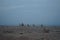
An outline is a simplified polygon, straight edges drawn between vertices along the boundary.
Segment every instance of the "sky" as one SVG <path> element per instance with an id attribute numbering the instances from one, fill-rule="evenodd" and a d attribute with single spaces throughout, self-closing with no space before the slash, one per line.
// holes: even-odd
<path id="1" fill-rule="evenodd" d="M 18 24 L 23 22 L 25 24 L 37 24 L 50 25 L 60 25 L 60 0 L 0 0 L 0 25 L 18 25 Z"/>

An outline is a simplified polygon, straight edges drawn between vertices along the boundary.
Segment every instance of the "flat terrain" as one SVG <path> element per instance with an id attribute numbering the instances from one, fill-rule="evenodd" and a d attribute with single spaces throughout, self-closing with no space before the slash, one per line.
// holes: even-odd
<path id="1" fill-rule="evenodd" d="M 40 27 L 42 26 L 36 27 L 38 26 L 34 27 L 32 27 L 28 26 L 30 27 L 26 26 L 0 26 L 0 40 L 60 40 L 60 27 Z M 49 30 L 50 31 L 46 33 L 45 31 L 44 33 L 44 28 Z"/>

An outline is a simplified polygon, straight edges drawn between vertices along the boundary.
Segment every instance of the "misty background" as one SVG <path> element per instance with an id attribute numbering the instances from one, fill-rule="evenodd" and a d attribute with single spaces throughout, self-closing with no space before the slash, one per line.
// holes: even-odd
<path id="1" fill-rule="evenodd" d="M 0 0 L 0 25 L 19 25 L 17 24 L 22 23 L 22 20 L 24 24 L 37 24 L 50 25 L 60 25 L 60 0 Z"/>

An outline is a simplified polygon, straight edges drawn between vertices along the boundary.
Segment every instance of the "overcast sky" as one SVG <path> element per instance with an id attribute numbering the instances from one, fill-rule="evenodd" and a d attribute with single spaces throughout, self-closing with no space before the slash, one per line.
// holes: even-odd
<path id="1" fill-rule="evenodd" d="M 24 24 L 38 24 L 51 25 L 60 25 L 60 0 L 0 0 L 0 25 L 19 25 L 17 24 L 22 23 L 23 20 Z"/>

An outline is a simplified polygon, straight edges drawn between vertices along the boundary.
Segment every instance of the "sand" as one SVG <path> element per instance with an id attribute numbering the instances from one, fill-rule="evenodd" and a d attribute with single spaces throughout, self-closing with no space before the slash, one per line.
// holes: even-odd
<path id="1" fill-rule="evenodd" d="M 39 27 L 41 26 L 37 27 L 38 26 L 34 27 L 32 27 L 28 26 L 30 27 L 26 26 L 21 27 L 23 26 L 0 26 L 0 40 L 60 40 L 60 27 Z M 49 30 L 49 32 L 48 33 L 44 32 L 43 28 L 44 30 L 44 28 Z"/>

